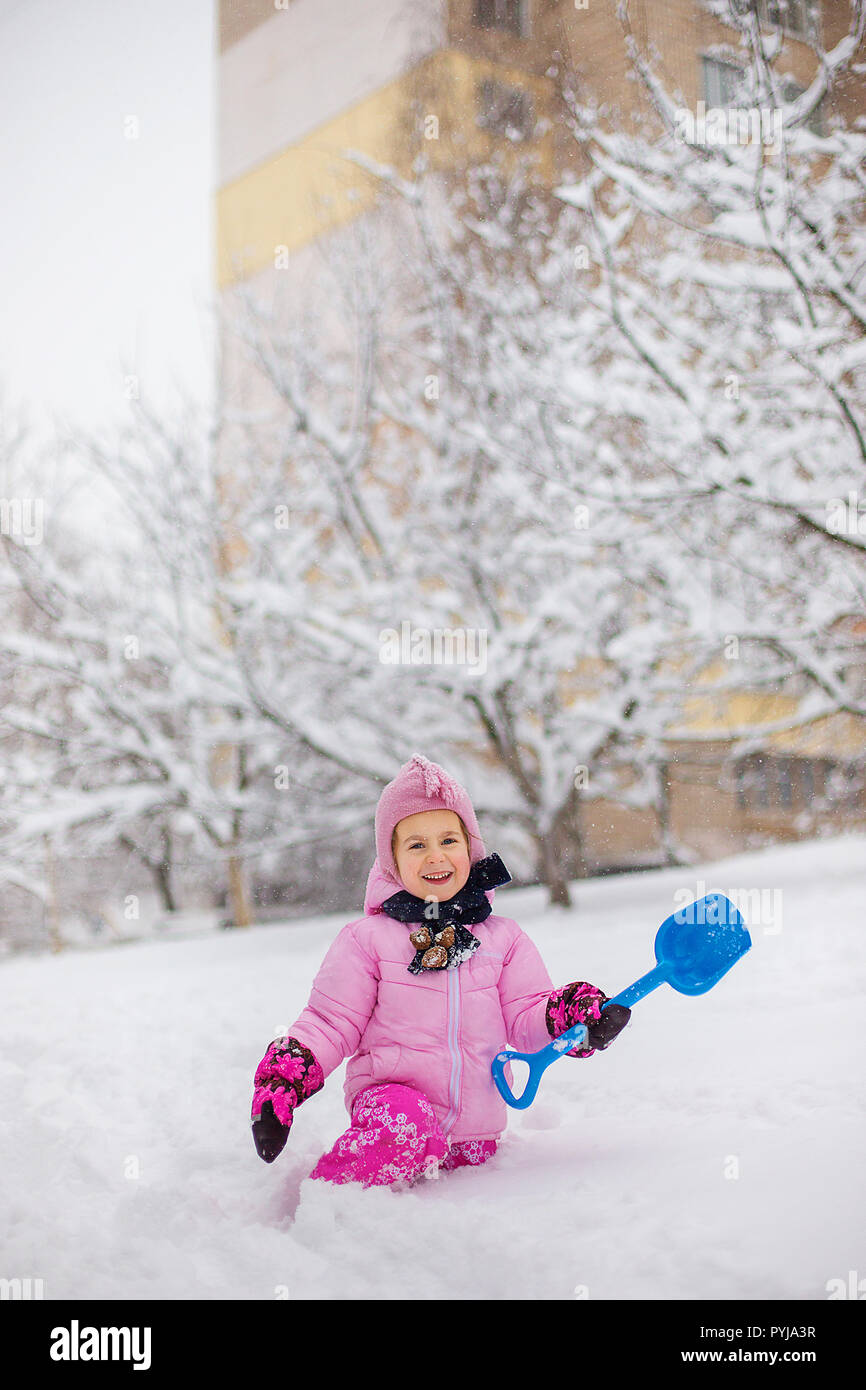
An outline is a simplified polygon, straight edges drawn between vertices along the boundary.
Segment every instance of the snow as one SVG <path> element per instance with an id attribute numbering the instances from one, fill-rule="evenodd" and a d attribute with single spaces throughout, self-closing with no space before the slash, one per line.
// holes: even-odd
<path id="1" fill-rule="evenodd" d="M 426 1299 L 827 1299 L 827 1281 L 864 1268 L 864 1046 L 866 837 L 856 835 L 769 849 L 710 864 L 576 882 L 573 909 L 546 908 L 543 889 L 498 890 L 496 909 L 519 920 L 540 948 L 555 984 L 585 977 L 612 995 L 650 968 L 655 929 L 688 893 L 723 891 L 753 904 L 751 951 L 705 996 L 685 998 L 664 985 L 636 1006 L 629 1026 L 608 1051 L 585 1060 L 562 1058 L 546 1070 L 536 1099 L 526 1111 L 509 1111 L 509 1128 L 492 1163 L 400 1191 L 329 1186 L 305 1176 L 348 1123 L 341 1094 L 345 1062 L 299 1112 L 286 1149 L 271 1166 L 257 1158 L 248 1127 L 253 1072 L 271 1037 L 301 1010 L 326 947 L 347 919 L 336 916 L 175 941 L 146 941 L 0 962 L 0 1095 L 3 1107 L 2 1277 L 42 1278 L 46 1299 L 401 1299 L 420 1289 Z"/>

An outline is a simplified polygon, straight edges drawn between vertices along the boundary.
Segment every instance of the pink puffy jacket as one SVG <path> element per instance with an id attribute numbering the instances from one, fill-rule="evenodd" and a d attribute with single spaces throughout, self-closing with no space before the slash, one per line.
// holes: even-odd
<path id="1" fill-rule="evenodd" d="M 313 983 L 308 1004 L 287 1032 L 311 1050 L 326 1076 L 349 1057 L 343 1090 L 349 1112 L 357 1092 L 374 1083 L 403 1082 L 420 1089 L 429 1098 L 444 1134 L 452 1140 L 498 1138 L 506 1126 L 507 1108 L 495 1087 L 491 1073 L 491 1060 L 506 1044 L 526 1053 L 541 1049 L 551 1041 L 544 1013 L 554 985 L 536 947 L 514 920 L 494 914 L 470 928 L 483 944 L 456 969 L 407 972 L 415 951 L 407 939 L 413 928 L 378 911 L 383 901 L 395 892 L 393 881 L 374 873 L 366 889 L 365 916 L 346 925 L 331 944 Z M 505 1078 L 512 1084 L 509 1067 Z"/>

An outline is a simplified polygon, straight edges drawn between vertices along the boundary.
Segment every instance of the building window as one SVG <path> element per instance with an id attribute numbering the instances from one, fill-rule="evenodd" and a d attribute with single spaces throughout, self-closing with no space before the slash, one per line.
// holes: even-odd
<path id="1" fill-rule="evenodd" d="M 773 794 L 776 785 L 775 762 L 761 755 L 753 755 L 737 763 L 735 777 L 738 807 L 743 810 L 769 809 L 771 802 L 775 801 Z"/>
<path id="2" fill-rule="evenodd" d="M 529 93 L 493 79 L 485 79 L 476 85 L 477 121 L 479 126 L 512 141 L 529 139 L 534 131 L 535 119 L 532 100 Z"/>
<path id="3" fill-rule="evenodd" d="M 809 35 L 811 28 L 808 0 L 759 0 L 759 16 L 764 24 L 781 29 L 793 35 Z"/>
<path id="4" fill-rule="evenodd" d="M 824 119 L 824 101 L 823 98 L 805 124 L 807 129 L 820 138 L 825 134 Z M 793 80 L 789 79 L 783 83 L 781 92 L 783 100 L 787 103 L 791 103 L 801 95 L 805 89 Z"/>
<path id="5" fill-rule="evenodd" d="M 525 36 L 528 32 L 528 0 L 474 0 L 473 21 L 476 27 L 498 30 L 520 37 Z"/>
<path id="6" fill-rule="evenodd" d="M 738 107 L 737 99 L 743 78 L 743 71 L 738 65 L 706 56 L 702 58 L 704 97 L 707 107 L 718 108 Z"/>
<path id="7" fill-rule="evenodd" d="M 737 761 L 734 772 L 737 805 L 740 809 L 752 813 L 766 811 L 770 813 L 810 811 L 820 807 L 841 810 L 854 809 L 861 804 L 866 786 L 862 771 L 853 764 L 835 764 L 829 760 L 754 754 Z"/>
<path id="8" fill-rule="evenodd" d="M 782 809 L 790 809 L 792 805 L 792 791 L 793 771 L 790 760 L 780 759 L 776 767 L 776 782 L 779 803 Z"/>

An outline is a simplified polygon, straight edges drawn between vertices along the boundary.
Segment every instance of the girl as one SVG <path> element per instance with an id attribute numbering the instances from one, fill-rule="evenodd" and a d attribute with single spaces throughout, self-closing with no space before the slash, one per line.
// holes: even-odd
<path id="1" fill-rule="evenodd" d="M 629 1021 L 630 1011 L 614 1004 L 601 1015 L 607 996 L 591 984 L 575 981 L 555 991 L 537 948 L 514 920 L 493 914 L 493 891 L 511 880 L 498 854 L 487 855 L 469 796 L 441 767 L 416 753 L 382 792 L 375 816 L 376 856 L 367 880 L 363 917 L 346 925 L 330 946 L 313 984 L 308 1003 L 286 1036 L 272 1042 L 256 1071 L 251 1117 L 255 1150 L 270 1164 L 284 1148 L 297 1106 L 321 1089 L 327 1076 L 348 1056 L 343 1095 L 352 1124 L 310 1172 L 312 1178 L 367 1186 L 409 1183 L 459 1166 L 485 1164 L 494 1154 L 508 1115 L 491 1075 L 491 1059 L 508 1044 L 524 1053 L 538 1050 L 579 1021 L 589 1027 L 587 1045 L 567 1054 L 586 1058 L 607 1047 Z"/>

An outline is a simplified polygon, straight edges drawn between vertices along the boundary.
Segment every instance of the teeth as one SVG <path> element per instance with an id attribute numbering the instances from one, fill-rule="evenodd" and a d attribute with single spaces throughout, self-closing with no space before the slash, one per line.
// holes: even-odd
<path id="1" fill-rule="evenodd" d="M 421 875 L 426 879 L 436 881 L 443 879 L 450 876 L 450 870 L 443 873 L 435 874 Z"/>

